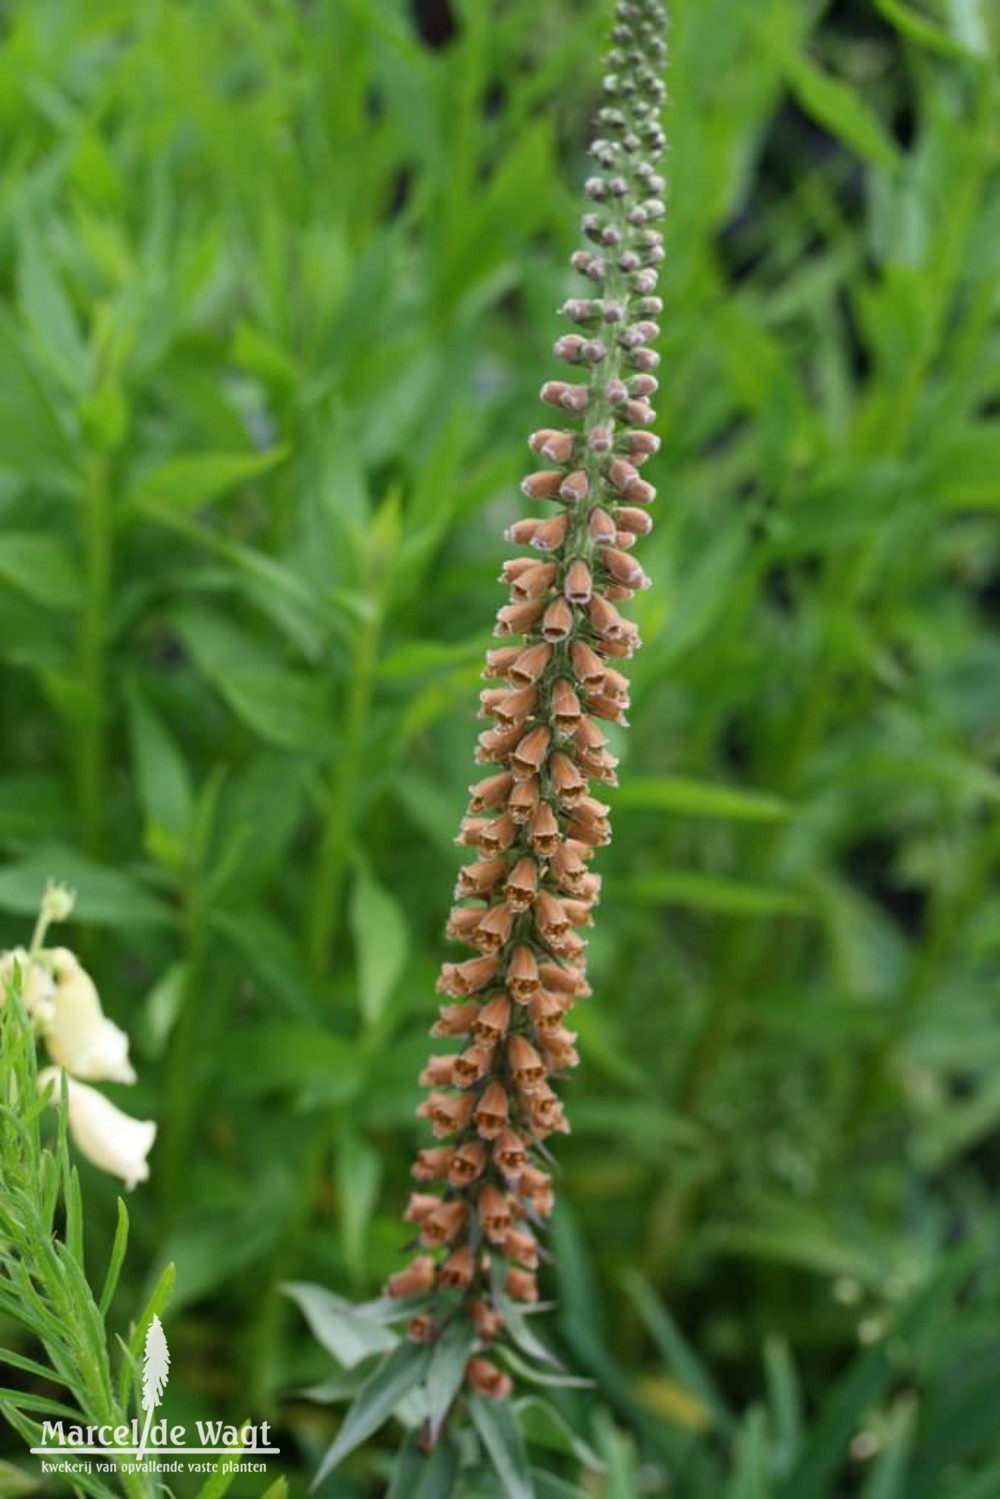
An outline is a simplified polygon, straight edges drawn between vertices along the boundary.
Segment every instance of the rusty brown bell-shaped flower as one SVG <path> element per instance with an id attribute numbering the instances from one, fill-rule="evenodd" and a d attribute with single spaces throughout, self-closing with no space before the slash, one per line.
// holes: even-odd
<path id="1" fill-rule="evenodd" d="M 511 600 L 499 610 L 496 632 L 502 643 L 488 654 L 480 713 L 490 724 L 480 736 L 476 759 L 484 766 L 456 841 L 473 852 L 459 876 L 447 932 L 474 954 L 443 966 L 437 988 L 448 997 L 432 1030 L 449 1047 L 430 1059 L 421 1079 L 433 1090 L 419 1108 L 438 1143 L 420 1151 L 412 1172 L 419 1186 L 405 1214 L 416 1229 L 415 1257 L 388 1281 L 388 1295 L 415 1299 L 410 1337 L 430 1343 L 458 1318 L 466 1318 L 476 1338 L 466 1372 L 468 1389 L 498 1399 L 511 1393 L 511 1376 L 491 1360 L 516 1307 L 536 1302 L 540 1240 L 554 1201 L 546 1138 L 570 1128 L 554 1083 L 578 1062 L 570 1011 L 590 991 L 585 972 L 586 937 L 600 893 L 600 876 L 590 870 L 595 851 L 610 840 L 609 812 L 592 787 L 617 782 L 604 724 L 626 722 L 629 684 L 617 666 L 640 646 L 638 630 L 621 608 L 649 582 L 632 548 L 649 530 L 654 491 L 641 469 L 659 445 L 651 430 L 656 379 L 664 181 L 659 172 L 666 17 L 658 0 L 620 0 L 587 190 L 590 207 L 582 222 L 584 245 L 571 259 L 587 287 L 561 309 L 572 328 L 554 346 L 572 377 L 547 381 L 540 390 L 552 422 L 531 435 L 528 444 L 542 466 L 523 479 L 522 492 L 540 508 L 508 529 L 507 539 L 525 551 L 502 565 Z"/>

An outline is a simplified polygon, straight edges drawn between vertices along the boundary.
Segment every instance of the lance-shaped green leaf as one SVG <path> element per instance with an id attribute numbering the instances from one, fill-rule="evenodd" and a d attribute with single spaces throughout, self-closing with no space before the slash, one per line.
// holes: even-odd
<path id="1" fill-rule="evenodd" d="M 456 1445 L 447 1439 L 441 1442 L 429 1456 L 422 1450 L 420 1432 L 412 1432 L 401 1452 L 386 1499 L 453 1499 L 460 1463 L 460 1453 Z"/>
<path id="2" fill-rule="evenodd" d="M 372 1374 L 359 1391 L 334 1442 L 326 1453 L 315 1478 L 313 1488 L 346 1457 L 380 1428 L 404 1398 L 425 1376 L 430 1358 L 430 1349 L 408 1341 L 402 1343 Z"/>
<path id="3" fill-rule="evenodd" d="M 536 1499 L 524 1442 L 513 1409 L 507 1401 L 489 1401 L 477 1396 L 469 1396 L 469 1409 L 478 1434 L 501 1483 L 505 1499 Z"/>
<path id="4" fill-rule="evenodd" d="M 442 1425 L 463 1382 L 466 1366 L 476 1341 L 475 1332 L 468 1319 L 463 1317 L 451 1322 L 435 1346 L 428 1372 L 426 1387 L 430 1440 L 435 1442 Z"/>
<path id="5" fill-rule="evenodd" d="M 281 1289 L 296 1302 L 305 1317 L 314 1336 L 345 1368 L 350 1368 L 371 1355 L 395 1350 L 399 1340 L 396 1335 L 367 1317 L 353 1305 L 320 1286 L 296 1282 L 284 1284 Z"/>

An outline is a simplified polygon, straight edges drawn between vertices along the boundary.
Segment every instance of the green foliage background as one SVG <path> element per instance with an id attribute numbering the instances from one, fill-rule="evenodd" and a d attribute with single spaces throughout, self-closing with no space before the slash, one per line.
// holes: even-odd
<path id="1" fill-rule="evenodd" d="M 0 7 L 0 833 L 3 942 L 21 941 L 49 873 L 78 887 L 77 944 L 113 1017 L 132 1032 L 141 1082 L 118 1101 L 161 1122 L 150 1184 L 136 1192 L 120 1327 L 173 1259 L 171 1414 L 274 1419 L 299 1493 L 337 1415 L 293 1394 L 331 1369 L 276 1284 L 293 1277 L 368 1296 L 397 1264 L 415 1105 L 474 736 L 479 665 L 500 591 L 495 581 L 557 328 L 609 7 L 598 0 L 461 0 L 452 36 L 429 46 L 402 0 L 16 1 Z M 657 529 L 642 553 L 656 586 L 635 605 L 644 635 L 591 965 L 596 997 L 579 1008 L 584 1067 L 570 1086 L 551 1287 L 562 1348 L 600 1391 L 556 1400 L 609 1466 L 602 1478 L 552 1447 L 546 1465 L 596 1495 L 972 1498 L 1000 1493 L 998 1288 L 1000 856 L 1000 428 L 1000 23 L 988 0 L 674 0 L 670 200 Z M 324 1483 L 327 1496 L 383 1493 L 391 1442 Z M 114 1184 L 83 1170 L 95 1264 L 115 1230 Z"/>

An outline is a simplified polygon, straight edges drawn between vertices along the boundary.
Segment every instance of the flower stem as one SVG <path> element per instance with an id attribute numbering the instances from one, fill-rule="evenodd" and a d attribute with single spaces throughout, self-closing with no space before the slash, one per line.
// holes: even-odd
<path id="1" fill-rule="evenodd" d="M 92 853 L 99 854 L 102 842 L 106 757 L 106 675 L 105 640 L 113 577 L 113 516 L 107 456 L 92 452 L 85 467 L 83 499 L 84 506 L 83 529 L 86 592 L 80 619 L 79 650 L 79 673 L 82 696 L 75 768 L 83 845 Z"/>
<path id="2" fill-rule="evenodd" d="M 323 828 L 314 867 L 311 896 L 307 909 L 306 948 L 312 972 L 318 979 L 326 976 L 338 931 L 343 888 L 350 858 L 358 785 L 363 759 L 383 617 L 379 599 L 372 599 L 370 612 L 359 627 L 349 668 L 349 689 L 341 744 L 331 769 Z"/>

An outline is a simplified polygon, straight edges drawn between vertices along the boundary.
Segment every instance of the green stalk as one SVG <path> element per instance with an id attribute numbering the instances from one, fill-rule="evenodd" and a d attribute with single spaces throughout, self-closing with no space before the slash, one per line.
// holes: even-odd
<path id="1" fill-rule="evenodd" d="M 99 854 L 102 842 L 106 768 L 107 683 L 105 645 L 113 579 L 113 511 L 108 460 L 104 453 L 90 453 L 84 470 L 83 509 L 83 535 L 85 570 L 85 596 L 79 624 L 79 675 L 82 702 L 78 715 L 75 770 L 82 836 L 85 847 L 93 854 Z"/>
<path id="2" fill-rule="evenodd" d="M 381 600 L 372 598 L 371 611 L 358 629 L 349 669 L 349 685 L 342 742 L 331 769 L 323 828 L 314 868 L 311 892 L 306 915 L 306 950 L 313 974 L 320 979 L 328 973 L 332 951 L 338 932 L 343 890 L 350 860 L 357 793 L 363 765 L 368 719 L 372 698 L 382 622 Z"/>

